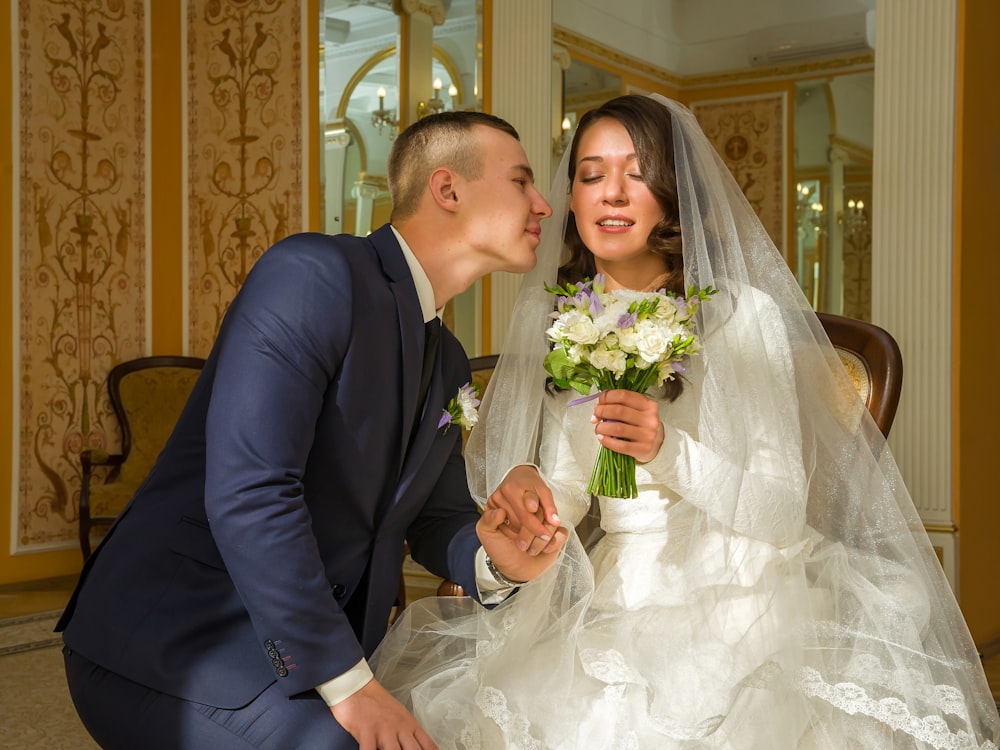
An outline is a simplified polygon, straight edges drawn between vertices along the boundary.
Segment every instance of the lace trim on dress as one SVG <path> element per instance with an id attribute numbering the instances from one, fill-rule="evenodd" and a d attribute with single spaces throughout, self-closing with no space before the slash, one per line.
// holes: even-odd
<path id="1" fill-rule="evenodd" d="M 508 709 L 506 699 L 503 693 L 495 688 L 483 686 L 476 692 L 475 702 L 485 716 L 495 722 L 501 730 L 508 741 L 508 746 L 522 750 L 544 750 L 544 746 L 529 734 L 529 723 L 527 719 L 517 716 Z"/>
<path id="2" fill-rule="evenodd" d="M 991 741 L 984 741 L 981 745 L 965 730 L 952 731 L 942 717 L 934 715 L 923 717 L 913 715 L 905 703 L 893 697 L 879 699 L 869 696 L 864 688 L 856 684 L 846 682 L 831 684 L 825 681 L 817 670 L 805 666 L 798 673 L 797 685 L 805 695 L 823 700 L 835 707 L 851 715 L 861 714 L 872 718 L 895 730 L 902 731 L 923 742 L 928 743 L 937 750 L 964 750 L 975 748 L 982 750 L 997 750 L 997 745 Z M 937 685 L 935 689 L 935 704 L 942 712 L 967 718 L 961 693 L 951 686 Z"/>

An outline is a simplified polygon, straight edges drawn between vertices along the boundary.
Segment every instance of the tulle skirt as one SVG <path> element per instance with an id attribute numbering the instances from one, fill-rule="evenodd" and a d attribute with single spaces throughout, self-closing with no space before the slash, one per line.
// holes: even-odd
<path id="1" fill-rule="evenodd" d="M 976 727 L 976 710 L 996 710 L 968 707 L 962 690 L 963 664 L 937 664 L 920 650 L 920 631 L 930 619 L 918 586 L 903 570 L 877 588 L 857 570 L 862 561 L 849 560 L 844 549 L 812 534 L 791 549 L 778 549 L 757 541 L 692 532 L 689 524 L 671 525 L 672 532 L 608 534 L 588 556 L 574 533 L 556 565 L 502 604 L 488 611 L 469 597 L 429 598 L 412 603 L 393 627 L 373 659 L 377 679 L 407 705 L 442 749 L 464 750 L 512 748 L 537 750 L 713 748 L 751 749 L 886 748 L 994 748 L 989 726 Z M 863 635 L 856 626 L 873 607 L 900 632 Z M 741 562 L 734 567 L 715 564 L 725 559 Z"/>

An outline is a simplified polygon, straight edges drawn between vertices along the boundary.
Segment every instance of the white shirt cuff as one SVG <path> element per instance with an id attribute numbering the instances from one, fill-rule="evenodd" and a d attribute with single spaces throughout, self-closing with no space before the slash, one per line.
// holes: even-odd
<path id="1" fill-rule="evenodd" d="M 316 689 L 327 705 L 331 707 L 352 696 L 372 680 L 374 676 L 366 660 L 364 658 L 346 672 L 316 687 Z"/>
<path id="2" fill-rule="evenodd" d="M 501 603 L 514 591 L 516 587 L 506 586 L 497 581 L 488 568 L 486 562 L 486 551 L 481 545 L 475 556 L 475 566 L 476 582 L 481 603 L 485 605 Z"/>

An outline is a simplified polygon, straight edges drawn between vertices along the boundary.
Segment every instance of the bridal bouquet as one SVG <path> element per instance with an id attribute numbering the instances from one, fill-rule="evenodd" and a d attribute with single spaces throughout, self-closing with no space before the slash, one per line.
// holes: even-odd
<path id="1" fill-rule="evenodd" d="M 700 303 L 717 291 L 709 287 L 700 291 L 690 287 L 685 298 L 665 292 L 605 291 L 604 276 L 599 274 L 591 281 L 544 288 L 558 297 L 554 324 L 545 332 L 553 345 L 543 365 L 557 387 L 574 389 L 586 397 L 572 401 L 571 406 L 596 397 L 591 390 L 625 389 L 642 393 L 654 385 L 659 386 L 684 370 L 682 360 L 700 351 L 700 342 L 694 331 L 694 317 Z M 618 453 L 601 446 L 587 487 L 590 493 L 609 497 L 628 498 L 637 496 L 634 457 Z"/>

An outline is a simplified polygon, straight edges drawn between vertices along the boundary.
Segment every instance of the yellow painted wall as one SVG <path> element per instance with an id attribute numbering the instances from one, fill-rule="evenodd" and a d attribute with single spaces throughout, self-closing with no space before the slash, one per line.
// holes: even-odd
<path id="1" fill-rule="evenodd" d="M 954 304 L 955 347 L 954 352 L 954 496 L 959 534 L 960 602 L 975 641 L 980 645 L 1000 637 L 1000 596 L 996 595 L 1000 561 L 997 551 L 1000 534 L 1000 480 L 996 472 L 1000 450 L 1000 387 L 996 384 L 1000 367 L 1000 337 L 997 332 L 997 287 L 1000 282 L 1000 238 L 995 217 L 1000 169 L 1000 100 L 997 96 L 995 78 L 1000 66 L 1000 51 L 993 34 L 1000 26 L 1000 4 L 994 0 L 961 0 L 959 19 L 958 101 L 956 127 L 956 153 Z"/>

